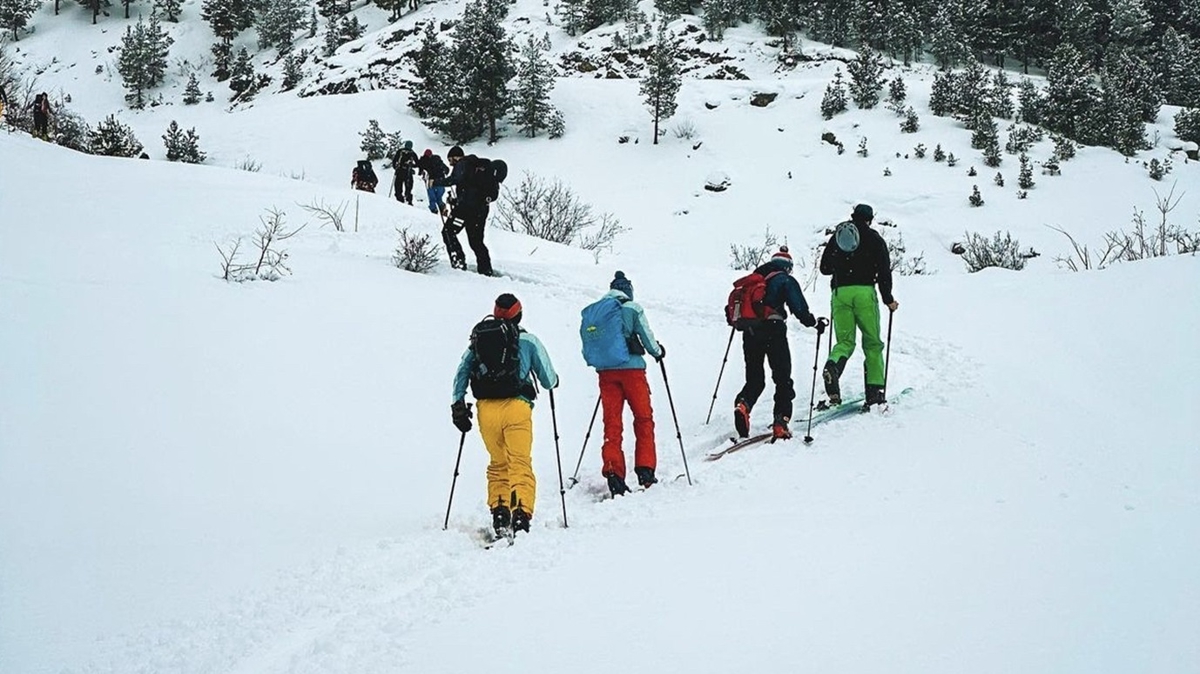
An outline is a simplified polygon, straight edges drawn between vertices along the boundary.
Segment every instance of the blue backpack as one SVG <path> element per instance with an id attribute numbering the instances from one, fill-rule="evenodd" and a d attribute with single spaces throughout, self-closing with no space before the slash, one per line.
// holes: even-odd
<path id="1" fill-rule="evenodd" d="M 625 364 L 632 355 L 623 333 L 622 304 L 617 298 L 606 297 L 584 308 L 581 313 L 582 318 L 580 331 L 583 357 L 588 365 L 595 368 L 611 368 Z"/>

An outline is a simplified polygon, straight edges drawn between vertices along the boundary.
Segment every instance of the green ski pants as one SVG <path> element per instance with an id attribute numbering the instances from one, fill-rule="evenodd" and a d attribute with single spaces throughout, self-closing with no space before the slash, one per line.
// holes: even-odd
<path id="1" fill-rule="evenodd" d="M 835 288 L 831 300 L 831 313 L 836 341 L 828 359 L 836 363 L 849 358 L 854 353 L 856 338 L 856 328 L 861 330 L 864 355 L 865 385 L 884 386 L 884 362 L 883 355 L 884 343 L 880 337 L 880 312 L 875 287 L 871 285 L 855 285 Z"/>

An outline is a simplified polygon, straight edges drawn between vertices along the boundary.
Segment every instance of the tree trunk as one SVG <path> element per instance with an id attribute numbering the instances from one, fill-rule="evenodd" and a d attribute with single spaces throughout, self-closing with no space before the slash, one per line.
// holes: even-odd
<path id="1" fill-rule="evenodd" d="M 59 0 L 55 0 L 55 15 L 57 16 L 59 13 Z"/>
<path id="2" fill-rule="evenodd" d="M 124 17 L 125 19 L 129 19 L 129 10 L 130 0 L 124 0 L 124 11 L 125 15 Z"/>
<path id="3" fill-rule="evenodd" d="M 494 144 L 498 139 L 497 129 L 496 124 L 496 120 L 494 116 L 489 116 L 489 144 Z"/>
<path id="4" fill-rule="evenodd" d="M 659 103 L 656 97 L 654 116 L 654 133 L 653 144 L 658 144 L 659 114 Z"/>

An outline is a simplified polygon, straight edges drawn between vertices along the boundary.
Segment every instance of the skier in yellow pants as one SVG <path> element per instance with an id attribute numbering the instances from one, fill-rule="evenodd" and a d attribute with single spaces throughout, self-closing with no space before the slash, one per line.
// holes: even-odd
<path id="1" fill-rule="evenodd" d="M 546 389 L 558 387 L 559 379 L 543 346 L 538 339 L 518 326 L 522 316 L 522 305 L 514 295 L 506 293 L 498 297 L 492 314 L 476 325 L 471 334 L 471 344 L 463 356 L 454 380 L 452 418 L 456 427 L 465 434 L 472 428 L 470 407 L 464 400 L 468 385 L 477 402 L 480 433 L 491 458 L 488 468 L 488 502 L 493 518 L 493 527 L 499 537 L 521 530 L 528 533 L 536 499 L 536 481 L 531 460 L 533 435 L 532 410 L 537 393 L 533 377 Z"/>

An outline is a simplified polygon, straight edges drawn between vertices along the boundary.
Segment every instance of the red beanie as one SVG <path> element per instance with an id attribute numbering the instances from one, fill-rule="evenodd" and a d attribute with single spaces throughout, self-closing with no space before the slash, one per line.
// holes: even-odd
<path id="1" fill-rule="evenodd" d="M 521 302 L 513 295 L 509 293 L 504 293 L 497 297 L 493 311 L 494 317 L 510 320 L 519 320 L 522 310 Z"/>

